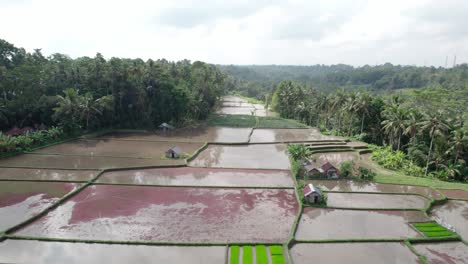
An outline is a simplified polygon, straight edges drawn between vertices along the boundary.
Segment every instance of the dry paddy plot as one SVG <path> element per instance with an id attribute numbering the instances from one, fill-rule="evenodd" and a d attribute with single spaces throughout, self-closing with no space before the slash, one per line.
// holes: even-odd
<path id="1" fill-rule="evenodd" d="M 352 193 L 327 193 L 328 198 L 327 202 L 327 206 L 331 207 L 348 208 L 361 208 L 384 209 L 423 209 L 429 204 L 429 200 L 418 195 L 410 195 L 388 194 L 374 194 Z"/>
<path id="2" fill-rule="evenodd" d="M 342 138 L 331 136 L 322 135 L 318 129 L 313 128 L 311 129 L 255 129 L 252 134 L 250 141 L 250 143 L 259 143 L 276 142 L 280 143 L 295 142 L 320 141 L 343 140 Z"/>
<path id="3" fill-rule="evenodd" d="M 160 131 L 150 132 L 114 132 L 103 135 L 101 138 L 115 139 L 120 140 L 132 140 L 155 141 L 187 142 L 214 142 L 239 143 L 248 142 L 252 128 L 239 128 L 217 127 L 196 127 L 194 128 L 188 128 L 178 129 L 171 131 L 164 132 Z"/>
<path id="4" fill-rule="evenodd" d="M 406 238 L 423 237 L 419 233 L 412 229 L 407 222 L 422 222 L 430 220 L 420 211 L 381 210 L 349 210 L 318 208 L 306 207 L 303 211 L 296 234 L 296 239 L 301 240 L 321 240 L 340 239 L 395 238 Z"/>
<path id="5" fill-rule="evenodd" d="M 5 179 L 16 180 L 25 180 L 42 181 L 40 180 L 49 181 L 76 181 L 81 182 L 90 180 L 98 174 L 98 171 L 94 170 L 56 170 L 46 169 L 24 168 L 2 168 L 0 171 L 0 179 L 5 180 Z"/>
<path id="6" fill-rule="evenodd" d="M 468 191 L 456 189 L 438 189 L 438 191 L 442 192 L 447 198 L 452 199 L 457 199 L 468 200 Z"/>
<path id="7" fill-rule="evenodd" d="M 282 144 L 260 144 L 256 145 L 241 145 L 235 146 L 211 145 L 203 151 L 193 160 L 189 164 L 190 166 L 199 167 L 237 168 L 250 168 L 254 169 L 258 168 L 271 169 L 289 169 L 290 165 L 288 157 L 286 153 L 286 145 Z"/>
<path id="8" fill-rule="evenodd" d="M 420 263 L 418 257 L 403 243 L 397 243 L 374 242 L 372 243 L 341 243 L 311 244 L 303 244 L 303 243 L 294 245 L 291 250 L 291 255 L 295 264 L 308 264 L 313 263 L 330 264 L 343 263 L 376 264 L 399 264 Z"/>
<path id="9" fill-rule="evenodd" d="M 56 263 L 79 264 L 83 263 L 92 264 L 110 263 L 114 264 L 139 263 L 145 264 L 156 263 L 192 263 L 215 264 L 224 263 L 226 252 L 225 247 L 217 246 L 152 246 L 130 245 L 104 244 L 72 243 L 17 240 L 6 240 L 0 244 L 0 263 L 32 263 L 43 264 Z"/>
<path id="10" fill-rule="evenodd" d="M 23 182 L 17 182 L 1 181 L 0 186 L 0 232 L 19 224 L 42 211 L 56 202 L 68 193 L 76 189 L 79 185 L 72 183 L 57 183 Z"/>
<path id="11" fill-rule="evenodd" d="M 464 240 L 468 240 L 468 201 L 456 200 L 450 200 L 444 204 L 439 206 L 435 206 L 431 211 L 431 216 L 437 219 L 439 219 L 448 224 L 452 226 L 455 230 Z"/>
<path id="12" fill-rule="evenodd" d="M 138 170 L 126 170 L 107 172 L 100 176 L 97 183 L 125 184 L 154 185 L 179 186 L 218 186 L 241 187 L 294 187 L 294 183 L 290 171 L 286 170 L 235 169 L 207 168 L 181 167 L 177 168 L 161 168 Z"/>
<path id="13" fill-rule="evenodd" d="M 429 187 L 415 186 L 404 185 L 375 183 L 366 181 L 338 180 L 312 180 L 311 183 L 322 188 L 322 189 L 327 191 L 346 192 L 364 192 L 387 193 L 396 193 L 417 194 L 421 195 L 430 199 L 442 199 L 443 197 L 440 193 Z"/>
<path id="14" fill-rule="evenodd" d="M 186 162 L 180 159 L 176 160 L 145 159 L 121 157 L 107 157 L 85 156 L 69 156 L 55 155 L 33 154 L 24 154 L 0 160 L 0 167 L 13 167 L 36 168 L 61 169 L 100 169 L 107 168 L 130 167 L 150 166 L 161 165 L 182 165 Z"/>
<path id="15" fill-rule="evenodd" d="M 226 189 L 204 188 L 97 185 L 88 187 L 46 215 L 15 233 L 19 235 L 59 238 L 104 240 L 137 241 L 192 242 L 225 242 L 229 241 L 262 242 L 273 242 L 286 241 L 299 207 L 293 190 L 263 189 Z"/>
<path id="16" fill-rule="evenodd" d="M 461 242 L 445 242 L 441 243 L 423 243 L 413 244 L 413 246 L 418 253 L 425 257 L 429 264 L 443 264 L 447 263 L 452 264 L 457 264 L 468 263 L 468 246 Z"/>

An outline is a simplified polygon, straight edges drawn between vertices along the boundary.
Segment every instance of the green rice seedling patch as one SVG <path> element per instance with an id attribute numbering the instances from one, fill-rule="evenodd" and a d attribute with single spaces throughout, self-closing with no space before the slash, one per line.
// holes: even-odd
<path id="1" fill-rule="evenodd" d="M 243 246 L 242 249 L 243 252 L 242 261 L 243 264 L 253 264 L 253 257 L 252 250 L 252 246 Z"/>
<path id="2" fill-rule="evenodd" d="M 270 250 L 271 254 L 272 264 L 283 264 L 285 263 L 283 253 L 282 247 L 280 246 L 270 246 Z"/>
<path id="3" fill-rule="evenodd" d="M 444 237 L 453 236 L 456 234 L 450 231 L 433 231 L 431 232 L 423 232 L 425 236 L 433 238 L 434 237 Z"/>
<path id="4" fill-rule="evenodd" d="M 259 264 L 268 264 L 268 257 L 266 249 L 266 246 L 262 245 L 259 245 L 255 247 L 256 253 L 256 263 Z"/>
<path id="5" fill-rule="evenodd" d="M 282 247 L 280 246 L 270 246 L 270 249 L 271 255 L 281 255 L 283 254 Z"/>
<path id="6" fill-rule="evenodd" d="M 239 253 L 240 249 L 239 246 L 231 246 L 230 249 L 230 259 L 229 263 L 232 264 L 239 264 Z"/>
<path id="7" fill-rule="evenodd" d="M 272 257 L 272 264 L 285 264 L 284 258 L 283 255 L 274 255 L 270 256 Z"/>
<path id="8" fill-rule="evenodd" d="M 423 223 L 414 223 L 412 224 L 414 228 L 416 228 L 419 232 L 423 233 L 426 237 L 432 238 L 436 238 L 447 237 L 456 236 L 456 233 L 453 232 L 442 226 L 436 222 L 427 222 Z"/>

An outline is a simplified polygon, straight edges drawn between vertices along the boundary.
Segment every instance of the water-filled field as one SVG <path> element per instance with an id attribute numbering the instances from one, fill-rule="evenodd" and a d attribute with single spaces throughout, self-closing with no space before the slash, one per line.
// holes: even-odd
<path id="1" fill-rule="evenodd" d="M 33 180 L 56 181 L 87 181 L 91 179 L 97 175 L 98 171 L 92 170 L 60 170 L 42 169 L 20 168 L 0 168 L 0 179 L 28 180 Z"/>
<path id="2" fill-rule="evenodd" d="M 447 198 L 452 199 L 463 199 L 468 200 L 468 191 L 462 190 L 458 190 L 442 189 L 438 189 L 438 191 L 442 192 Z"/>
<path id="3" fill-rule="evenodd" d="M 433 207 L 431 211 L 431 216 L 439 219 L 448 224 L 452 226 L 455 230 L 463 239 L 468 240 L 468 201 L 456 200 L 448 200 L 445 204 L 438 206 Z"/>
<path id="4" fill-rule="evenodd" d="M 350 152 L 352 151 L 348 152 L 334 152 L 320 153 L 314 154 L 310 156 L 310 160 L 315 161 L 315 163 L 319 164 L 323 164 L 327 162 L 329 162 L 335 166 L 339 169 L 341 164 L 342 163 L 346 161 L 351 161 L 355 162 L 359 160 L 359 155 L 355 152 Z"/>
<path id="5" fill-rule="evenodd" d="M 174 187 L 116 186 L 104 185 L 96 185 L 87 188 L 48 214 L 17 232 L 18 235 L 64 238 L 107 240 L 134 241 L 200 242 L 225 242 L 229 241 L 268 242 L 275 242 L 286 241 L 298 209 L 296 198 L 293 190 L 259 189 L 229 189 Z"/>
<path id="6" fill-rule="evenodd" d="M 211 145 L 197 156 L 194 160 L 189 163 L 190 166 L 201 167 L 211 167 L 234 168 L 248 168 L 279 169 L 289 169 L 290 165 L 288 157 L 286 153 L 286 145 L 282 144 L 259 144 L 257 145 L 241 145 L 235 146 Z"/>
<path id="7" fill-rule="evenodd" d="M 389 194 L 345 193 L 328 193 L 327 206 L 331 207 L 352 208 L 361 208 L 384 209 L 424 209 L 429 204 L 429 200 L 418 195 L 409 195 Z"/>
<path id="8" fill-rule="evenodd" d="M 322 135 L 318 129 L 313 128 L 311 129 L 255 129 L 252 134 L 250 141 L 252 143 L 278 142 L 303 142 L 307 141 L 328 140 L 341 140 L 342 138 L 331 136 Z"/>
<path id="9" fill-rule="evenodd" d="M 181 167 L 179 168 L 161 168 L 138 170 L 123 170 L 108 172 L 100 176 L 97 182 L 101 183 L 126 184 L 158 185 L 191 186 L 220 186 L 243 187 L 293 187 L 294 183 L 290 171 L 286 170 L 270 170 L 248 169 L 231 169 L 209 168 Z"/>
<path id="10" fill-rule="evenodd" d="M 221 107 L 215 112 L 218 114 L 238 115 L 254 115 L 255 113 L 255 108 L 251 107 Z"/>
<path id="11" fill-rule="evenodd" d="M 421 243 L 413 244 L 413 246 L 417 252 L 425 257 L 429 264 L 461 263 L 468 263 L 468 246 L 460 242 L 445 242 L 443 243 Z"/>

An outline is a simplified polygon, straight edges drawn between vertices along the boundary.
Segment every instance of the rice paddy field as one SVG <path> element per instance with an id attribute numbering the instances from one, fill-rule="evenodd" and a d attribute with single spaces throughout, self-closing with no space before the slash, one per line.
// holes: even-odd
<path id="1" fill-rule="evenodd" d="M 316 128 L 309 128 L 294 121 L 277 118 L 260 104 L 255 104 L 236 96 L 225 96 L 218 110 L 224 114 L 197 126 L 164 131 L 117 130 L 106 134 L 84 137 L 38 149 L 0 160 L 0 263 L 190 263 L 217 264 L 388 263 L 468 263 L 467 228 L 468 194 L 462 190 L 436 189 L 430 187 L 399 184 L 386 184 L 350 179 L 309 179 L 304 183 L 312 183 L 328 195 L 327 205 L 316 206 L 303 203 L 299 183 L 293 176 L 287 150 L 288 143 L 304 144 L 315 153 L 310 157 L 319 163 L 329 162 L 336 166 L 348 160 L 375 166 L 357 151 L 366 148 L 366 144 L 323 135 Z M 178 159 L 165 158 L 165 152 L 174 145 L 181 148 L 184 156 Z"/>

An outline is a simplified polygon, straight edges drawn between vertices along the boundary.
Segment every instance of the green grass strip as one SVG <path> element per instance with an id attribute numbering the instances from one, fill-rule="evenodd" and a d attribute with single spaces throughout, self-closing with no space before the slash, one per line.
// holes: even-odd
<path id="1" fill-rule="evenodd" d="M 405 240 L 404 242 L 407 247 L 417 256 L 422 264 L 429 264 L 426 258 L 418 252 L 408 240 Z"/>
<path id="2" fill-rule="evenodd" d="M 262 245 L 259 245 L 255 247 L 256 253 L 256 263 L 259 264 L 268 264 L 268 257 L 266 249 L 266 246 Z"/>
<path id="3" fill-rule="evenodd" d="M 277 245 L 273 246 L 270 246 L 270 249 L 271 255 L 283 255 L 283 251 L 281 246 Z"/>
<path id="4" fill-rule="evenodd" d="M 229 263 L 232 264 L 239 264 L 239 257 L 240 247 L 238 246 L 231 246 L 230 249 L 230 258 Z"/>
<path id="5" fill-rule="evenodd" d="M 447 231 L 447 229 L 443 227 L 417 227 L 416 229 L 422 232 L 430 232 L 443 231 Z"/>
<path id="6" fill-rule="evenodd" d="M 285 264 L 284 258 L 283 255 L 273 255 L 271 256 L 272 260 L 272 264 Z"/>
<path id="7" fill-rule="evenodd" d="M 412 223 L 413 226 L 417 228 L 420 227 L 439 227 L 440 225 L 436 222 L 424 222 L 420 223 Z"/>
<path id="8" fill-rule="evenodd" d="M 434 231 L 432 232 L 423 232 L 425 236 L 430 237 L 444 237 L 453 236 L 456 234 L 450 231 Z"/>
<path id="9" fill-rule="evenodd" d="M 253 264 L 253 259 L 252 246 L 243 246 L 242 249 L 243 253 L 242 260 L 242 264 Z"/>

